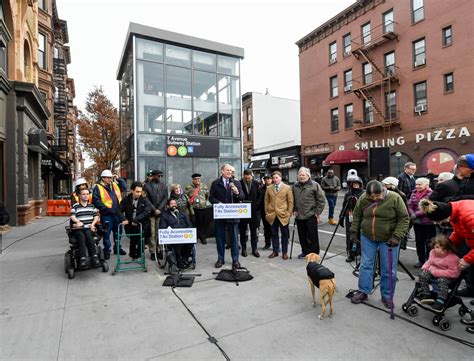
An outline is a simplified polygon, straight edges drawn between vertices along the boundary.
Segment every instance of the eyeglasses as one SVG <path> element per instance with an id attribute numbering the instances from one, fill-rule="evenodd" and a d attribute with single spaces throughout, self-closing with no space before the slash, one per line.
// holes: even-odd
<path id="1" fill-rule="evenodd" d="M 414 168 L 406 168 L 413 171 L 416 171 L 418 169 Z"/>

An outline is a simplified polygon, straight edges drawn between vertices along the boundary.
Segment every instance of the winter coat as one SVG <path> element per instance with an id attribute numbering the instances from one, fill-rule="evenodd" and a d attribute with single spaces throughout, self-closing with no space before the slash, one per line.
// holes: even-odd
<path id="1" fill-rule="evenodd" d="M 455 246 L 460 246 L 464 241 L 471 250 L 462 258 L 469 264 L 474 264 L 474 200 L 463 200 L 450 203 L 452 210 L 450 218 L 450 222 L 454 230 L 450 237 L 450 239 Z"/>
<path id="2" fill-rule="evenodd" d="M 422 265 L 422 270 L 426 272 L 430 272 L 434 277 L 439 278 L 439 277 L 455 279 L 459 277 L 461 272 L 459 268 L 459 258 L 455 253 L 450 252 L 442 256 L 437 255 L 435 251 L 431 250 L 429 255 L 429 259 Z"/>
<path id="3" fill-rule="evenodd" d="M 447 198 L 455 197 L 459 190 L 459 185 L 461 180 L 455 176 L 451 179 L 437 184 L 437 185 L 429 197 L 429 200 L 441 202 L 447 202 Z"/>
<path id="4" fill-rule="evenodd" d="M 244 195 L 239 182 L 232 179 L 233 184 L 237 187 L 239 193 L 237 195 L 232 192 L 230 188 L 226 189 L 224 182 L 221 176 L 212 183 L 209 195 L 209 200 L 211 204 L 226 203 L 241 203 L 244 198 Z M 239 219 L 216 219 L 215 222 L 239 223 Z"/>
<path id="5" fill-rule="evenodd" d="M 432 191 L 428 188 L 421 192 L 416 191 L 416 190 L 412 192 L 411 196 L 408 202 L 408 209 L 411 220 L 413 224 L 432 225 L 433 223 L 426 215 L 419 206 L 419 202 L 423 199 L 428 199 Z"/>
<path id="6" fill-rule="evenodd" d="M 347 206 L 345 214 L 340 214 L 339 219 L 340 217 L 340 226 L 345 227 L 343 226 L 350 227 L 352 222 L 348 214 L 352 214 L 357 202 L 357 201 L 364 192 L 364 190 L 360 188 L 358 189 L 350 188 L 345 194 L 343 203 L 341 211 Z"/>
<path id="7" fill-rule="evenodd" d="M 308 276 L 316 287 L 319 288 L 320 284 L 320 280 L 331 279 L 335 277 L 334 273 L 324 266 L 316 262 L 309 262 L 306 267 L 307 273 Z"/>
<path id="8" fill-rule="evenodd" d="M 406 207 L 402 199 L 397 193 L 389 191 L 384 191 L 384 197 L 381 201 L 375 202 L 370 199 L 365 193 L 360 197 L 353 212 L 353 222 L 351 227 L 351 231 L 360 234 L 361 232 L 372 240 L 377 241 L 386 242 L 392 237 L 401 240 L 407 234 L 409 223 L 409 219 Z"/>
<path id="9" fill-rule="evenodd" d="M 334 175 L 334 176 L 330 177 L 326 176 L 322 178 L 321 185 L 322 190 L 327 194 L 337 194 L 337 193 L 341 188 L 341 183 L 338 177 Z"/>
<path id="10" fill-rule="evenodd" d="M 139 198 L 136 211 L 136 216 L 133 220 L 133 213 L 134 209 L 133 204 L 133 195 L 129 193 L 122 201 L 120 205 L 121 212 L 123 213 L 124 217 L 130 223 L 126 227 L 126 232 L 130 233 L 129 228 L 132 222 L 135 223 L 141 223 L 142 225 L 143 238 L 148 238 L 151 234 L 150 221 L 150 217 L 153 212 L 153 206 L 147 198 L 143 196 Z"/>
<path id="11" fill-rule="evenodd" d="M 324 192 L 319 184 L 314 181 L 310 180 L 302 184 L 299 182 L 295 183 L 292 188 L 294 200 L 294 210 L 297 214 L 296 218 L 299 220 L 304 220 L 321 214 L 325 206 L 325 196 Z"/>
<path id="12" fill-rule="evenodd" d="M 192 226 L 187 216 L 183 213 L 178 211 L 178 214 L 176 218 L 175 216 L 170 209 L 166 209 L 161 215 L 159 224 L 159 228 L 161 229 L 165 229 L 169 227 L 174 228 L 172 229 L 179 228 L 192 228 Z"/>
<path id="13" fill-rule="evenodd" d="M 168 195 L 167 189 L 166 185 L 160 182 L 150 181 L 145 183 L 143 190 L 145 191 L 146 195 L 155 209 L 162 212 L 165 210 L 166 202 Z"/>
<path id="14" fill-rule="evenodd" d="M 261 216 L 260 211 L 261 204 L 263 200 L 262 197 L 262 191 L 260 185 L 255 179 L 251 181 L 249 192 L 245 185 L 244 179 L 240 180 L 240 185 L 242 189 L 244 196 L 244 202 L 251 202 L 251 220 L 252 224 L 258 227 L 260 223 Z"/>
<path id="15" fill-rule="evenodd" d="M 98 184 L 93 187 L 92 194 L 93 194 L 92 198 L 92 202 L 95 207 L 99 210 L 101 218 L 108 215 L 117 216 L 121 217 L 120 205 L 116 195 L 111 185 L 107 186 L 102 182 Z M 112 200 L 112 208 L 107 208 L 102 201 L 100 195 L 100 186 L 103 186 L 108 194 Z M 119 178 L 117 183 L 122 193 L 126 191 L 126 184 L 125 179 Z"/>
<path id="16" fill-rule="evenodd" d="M 170 199 L 172 199 L 176 200 L 178 210 L 183 213 L 189 218 L 194 215 L 194 211 L 192 208 L 191 204 L 187 195 L 183 193 L 182 193 L 178 195 L 173 192 L 172 192 L 170 196 Z"/>
<path id="17" fill-rule="evenodd" d="M 448 200 L 451 201 L 457 201 L 461 200 L 474 199 L 474 172 L 473 172 L 470 177 L 464 178 L 460 181 L 459 188 L 457 195 L 450 199 Z"/>
<path id="18" fill-rule="evenodd" d="M 209 201 L 209 191 L 207 185 L 202 182 L 198 188 L 192 183 L 185 187 L 185 192 L 189 199 L 191 204 L 194 209 L 201 209 L 210 207 L 211 205 Z"/>
<path id="19" fill-rule="evenodd" d="M 411 193 L 415 190 L 416 181 L 415 181 L 414 177 L 410 177 L 409 175 L 404 172 L 402 172 L 398 177 L 399 184 L 398 185 L 398 189 L 401 191 L 409 198 L 411 197 Z"/>
<path id="20" fill-rule="evenodd" d="M 279 192 L 276 192 L 275 188 L 275 184 L 273 184 L 267 188 L 265 195 L 265 201 L 266 219 L 272 225 L 277 217 L 283 226 L 288 225 L 294 206 L 294 200 L 293 193 L 291 187 L 281 182 L 279 186 Z"/>

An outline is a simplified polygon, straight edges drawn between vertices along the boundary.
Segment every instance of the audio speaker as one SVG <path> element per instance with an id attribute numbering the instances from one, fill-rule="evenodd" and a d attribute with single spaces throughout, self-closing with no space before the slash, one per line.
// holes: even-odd
<path id="1" fill-rule="evenodd" d="M 370 148 L 368 152 L 368 163 L 369 177 L 374 178 L 381 180 L 386 177 L 390 176 L 390 147 L 381 147 L 379 148 Z"/>

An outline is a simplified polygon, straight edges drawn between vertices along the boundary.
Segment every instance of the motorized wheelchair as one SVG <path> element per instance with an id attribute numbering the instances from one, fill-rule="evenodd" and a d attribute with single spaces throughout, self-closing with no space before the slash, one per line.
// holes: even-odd
<path id="1" fill-rule="evenodd" d="M 99 257 L 99 265 L 93 267 L 89 261 L 86 268 L 79 268 L 80 257 L 79 250 L 76 239 L 73 234 L 73 230 L 68 224 L 65 228 L 68 237 L 70 248 L 65 254 L 64 259 L 64 265 L 65 273 L 67 273 L 69 279 L 74 279 L 76 270 L 82 270 L 101 267 L 103 272 L 108 272 L 109 266 L 104 256 L 103 247 L 99 243 L 101 238 L 103 234 L 106 230 L 106 225 L 103 226 L 99 225 L 96 226 L 96 232 L 93 232 L 93 236 L 95 244 L 96 253 Z"/>

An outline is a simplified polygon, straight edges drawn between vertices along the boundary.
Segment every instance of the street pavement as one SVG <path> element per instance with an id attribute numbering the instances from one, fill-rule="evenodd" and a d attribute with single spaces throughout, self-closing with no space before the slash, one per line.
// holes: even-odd
<path id="1" fill-rule="evenodd" d="M 354 305 L 345 297 L 349 290 L 357 288 L 357 279 L 352 273 L 351 265 L 345 263 L 345 237 L 335 235 L 325 263 L 336 275 L 338 290 L 335 296 L 335 315 L 319 320 L 320 304 L 313 308 L 303 260 L 296 259 L 300 250 L 296 235 L 292 260 L 268 259 L 269 251 L 260 250 L 262 257 L 241 257 L 241 264 L 249 269 L 255 279 L 238 284 L 216 281 L 213 266 L 216 260 L 215 240 L 210 239 L 207 245 L 197 244 L 197 268 L 194 272 L 202 274 L 191 288 L 162 287 L 165 276 L 155 263 L 147 260 L 147 272 L 131 271 L 116 274 L 104 273 L 99 269 L 77 272 L 75 279 L 69 280 L 64 271 L 64 254 L 68 248 L 65 226 L 68 220 L 64 217 L 46 217 L 24 227 L 16 228 L 3 236 L 0 259 L 0 360 L 47 360 L 104 360 L 108 359 L 139 360 L 352 360 L 472 360 L 473 348 L 456 340 L 474 341 L 472 335 L 465 332 L 456 307 L 449 310 L 446 317 L 451 321 L 451 330 L 444 332 L 432 325 L 432 313 L 421 310 L 417 317 L 411 318 L 400 309 L 413 290 L 414 282 L 403 272 L 398 273 L 399 280 L 394 300 L 396 317 L 393 321 L 381 304 L 379 288 L 369 298 L 368 305 Z M 324 223 L 328 218 L 323 214 L 320 236 L 323 252 L 334 228 Z M 413 250 L 402 251 L 401 259 L 411 266 L 417 261 Z M 230 267 L 230 253 L 226 250 L 226 266 Z M 116 258 L 112 256 L 109 263 L 112 271 Z M 260 237 L 259 248 L 264 245 Z"/>

